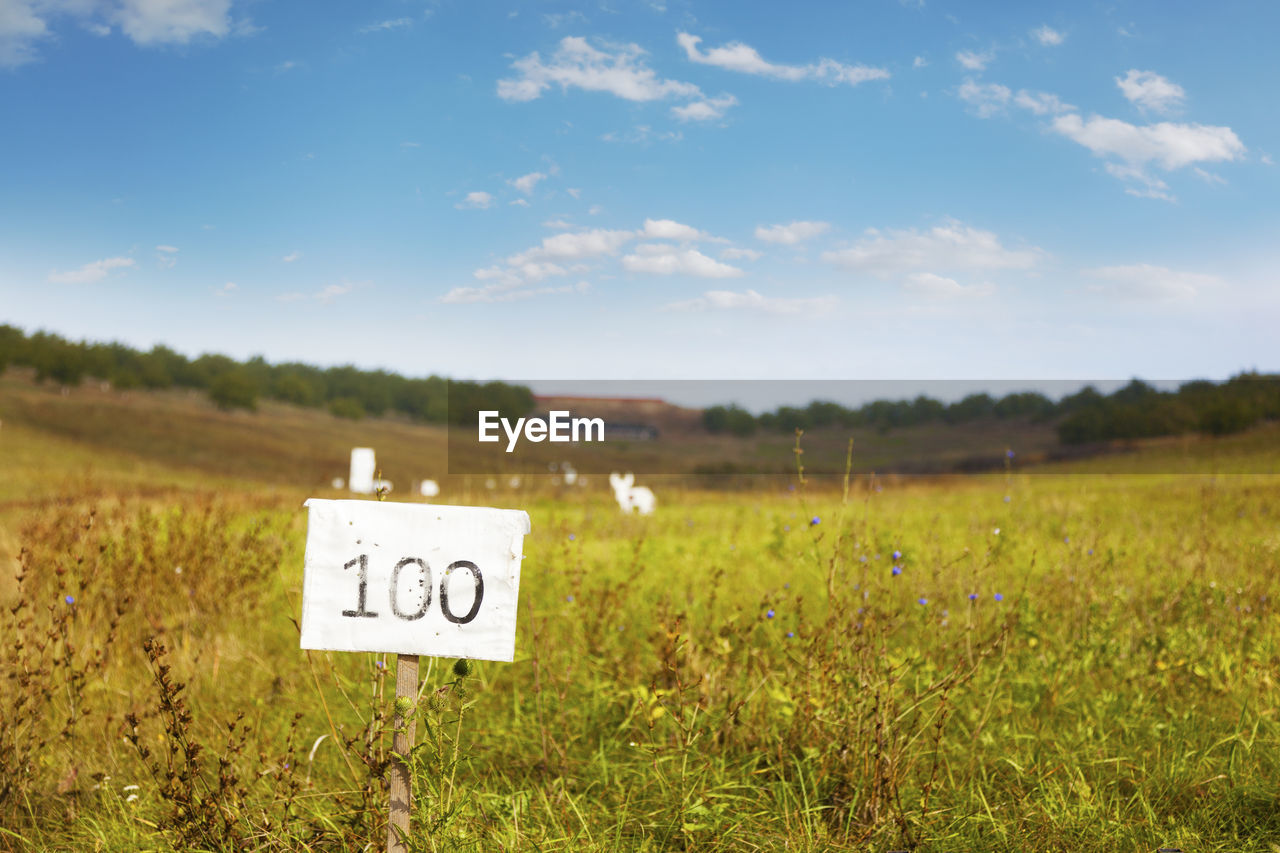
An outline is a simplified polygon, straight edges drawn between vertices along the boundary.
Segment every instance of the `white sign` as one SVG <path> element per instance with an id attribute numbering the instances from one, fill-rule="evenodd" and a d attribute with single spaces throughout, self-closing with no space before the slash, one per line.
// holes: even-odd
<path id="1" fill-rule="evenodd" d="M 352 449 L 349 476 L 349 487 L 351 492 L 361 494 L 372 494 L 375 490 L 374 478 L 376 470 L 375 452 L 372 448 L 357 447 Z"/>
<path id="2" fill-rule="evenodd" d="M 305 649 L 380 652 L 507 661 L 513 661 L 523 537 L 531 531 L 527 513 L 517 510 L 349 500 L 307 500 L 309 515 L 304 570 L 301 647 Z"/>

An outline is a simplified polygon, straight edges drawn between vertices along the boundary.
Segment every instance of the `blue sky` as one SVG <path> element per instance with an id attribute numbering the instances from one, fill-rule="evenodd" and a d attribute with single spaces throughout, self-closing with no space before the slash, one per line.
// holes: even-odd
<path id="1" fill-rule="evenodd" d="M 0 321 L 92 339 L 318 363 L 388 367 L 405 373 L 508 378 L 806 378 L 1019 379 L 1226 376 L 1243 368 L 1277 369 L 1280 158 L 1276 4 L 863 2 L 770 4 L 654 2 L 503 4 L 484 2 L 279 3 L 265 0 L 0 0 Z"/>

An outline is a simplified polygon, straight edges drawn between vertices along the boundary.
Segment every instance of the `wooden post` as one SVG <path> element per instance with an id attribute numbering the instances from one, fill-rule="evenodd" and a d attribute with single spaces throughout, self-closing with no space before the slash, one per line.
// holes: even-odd
<path id="1" fill-rule="evenodd" d="M 411 801 L 411 783 L 409 761 L 414 742 L 416 718 L 415 708 L 410 707 L 407 716 L 396 713 L 394 719 L 393 755 L 389 771 L 389 815 L 387 853 L 406 853 L 408 848 L 404 840 L 408 835 L 410 827 Z M 411 703 L 416 701 L 418 690 L 418 655 L 398 654 L 397 661 L 395 694 L 398 706 L 403 705 L 399 700 L 405 698 Z"/>

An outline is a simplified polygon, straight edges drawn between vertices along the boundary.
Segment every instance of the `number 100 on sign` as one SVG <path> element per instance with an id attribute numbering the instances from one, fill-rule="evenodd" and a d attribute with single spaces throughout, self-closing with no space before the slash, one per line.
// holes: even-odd
<path id="1" fill-rule="evenodd" d="M 513 659 L 521 556 L 524 535 L 529 532 L 528 515 L 514 510 L 363 501 L 309 500 L 309 514 L 304 573 L 301 647 L 311 649 L 382 652 L 509 661 Z"/>

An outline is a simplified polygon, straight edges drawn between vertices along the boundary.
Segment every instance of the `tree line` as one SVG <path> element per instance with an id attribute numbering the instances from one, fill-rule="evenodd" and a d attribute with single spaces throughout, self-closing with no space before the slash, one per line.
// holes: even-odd
<path id="1" fill-rule="evenodd" d="M 271 364 L 259 355 L 242 362 L 220 354 L 204 354 L 192 359 L 160 344 L 144 352 L 121 343 L 76 342 L 42 330 L 29 334 L 12 325 L 0 325 L 0 373 L 9 365 L 33 368 L 38 381 L 74 387 L 89 378 L 107 382 L 121 390 L 183 388 L 202 390 L 220 408 L 254 410 L 261 398 L 303 406 L 327 409 L 335 415 L 351 418 L 398 413 L 419 421 L 435 423 L 473 423 L 478 409 L 495 409 L 507 416 L 523 416 L 534 409 L 533 393 L 526 387 L 499 382 L 479 383 L 450 380 L 434 375 L 414 379 L 384 370 L 364 370 L 351 366 L 321 368 L 297 362 Z"/>
<path id="2" fill-rule="evenodd" d="M 12 325 L 0 325 L 0 373 L 9 365 L 33 368 L 38 380 L 74 387 L 87 378 L 109 382 L 117 389 L 189 388 L 205 391 L 213 402 L 224 409 L 255 409 L 260 398 L 328 410 L 336 415 L 351 418 L 397 413 L 422 422 L 474 424 L 477 410 L 494 409 L 507 418 L 528 415 L 536 406 L 529 388 L 502 382 L 481 383 L 450 380 L 434 375 L 414 379 L 384 370 L 363 370 L 350 365 L 325 368 L 295 362 L 271 364 L 259 355 L 242 362 L 220 354 L 204 354 L 192 359 L 160 344 L 144 352 L 121 343 L 73 341 L 43 330 L 29 334 Z M 1222 382 L 1195 380 L 1165 392 L 1137 379 L 1107 395 L 1090 386 L 1056 401 L 1038 392 L 1016 392 L 998 398 L 978 392 L 948 404 L 922 394 L 910 400 L 876 400 L 855 408 L 828 401 L 814 401 L 803 407 L 785 406 L 757 415 L 734 405 L 715 405 L 703 411 L 703 425 L 709 432 L 748 436 L 760 430 L 786 433 L 823 427 L 890 429 L 930 424 L 950 425 L 982 421 L 1019 419 L 1034 423 L 1053 423 L 1064 445 L 1199 432 L 1220 435 L 1241 431 L 1263 421 L 1280 419 L 1280 375 L 1245 372 Z"/>
<path id="3" fill-rule="evenodd" d="M 1176 435 L 1194 432 L 1222 435 L 1241 431 L 1264 421 L 1280 419 L 1280 376 L 1247 372 L 1220 383 L 1200 379 L 1182 384 L 1177 390 L 1163 391 L 1137 379 L 1107 395 L 1090 386 L 1056 401 L 1038 392 L 1016 392 L 997 398 L 985 393 L 971 394 L 949 405 L 922 394 L 910 400 L 878 400 L 853 408 L 829 401 L 814 401 L 803 407 L 785 406 L 757 415 L 735 405 L 719 405 L 703 410 L 703 424 L 708 431 L 746 437 L 758 431 L 789 432 L 827 427 L 890 429 L 931 424 L 953 425 L 981 421 L 1022 420 L 1034 423 L 1054 423 L 1061 443 L 1070 444 Z"/>

